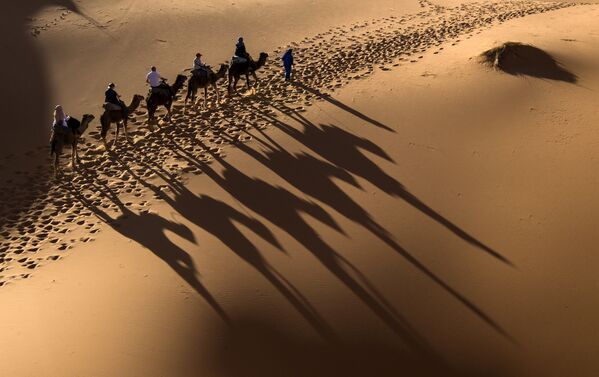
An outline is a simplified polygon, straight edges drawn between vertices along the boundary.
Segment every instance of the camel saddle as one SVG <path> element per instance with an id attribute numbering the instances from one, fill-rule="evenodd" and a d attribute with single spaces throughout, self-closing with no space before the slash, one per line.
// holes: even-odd
<path id="1" fill-rule="evenodd" d="M 77 135 L 78 135 L 78 129 L 81 123 L 77 120 L 73 118 L 69 118 L 67 121 L 67 128 L 60 124 L 53 124 L 49 142 L 50 142 L 50 153 L 61 153 L 65 137 L 66 135 L 69 139 Z"/>
<path id="2" fill-rule="evenodd" d="M 233 56 L 231 60 L 231 65 L 236 64 L 240 64 L 247 63 L 248 61 L 248 59 L 244 57 L 237 56 Z"/>
<path id="3" fill-rule="evenodd" d="M 157 87 L 151 87 L 149 90 L 149 95 L 156 94 L 160 94 L 166 96 L 172 96 L 171 88 L 168 85 L 164 83 Z"/>
<path id="4" fill-rule="evenodd" d="M 212 72 L 211 67 L 207 66 L 204 67 L 192 70 L 192 75 L 197 76 L 201 76 L 208 77 L 211 72 Z"/>

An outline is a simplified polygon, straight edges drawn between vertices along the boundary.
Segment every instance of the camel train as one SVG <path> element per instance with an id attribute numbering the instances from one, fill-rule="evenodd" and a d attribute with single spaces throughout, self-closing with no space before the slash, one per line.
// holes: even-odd
<path id="1" fill-rule="evenodd" d="M 255 72 L 265 65 L 268 57 L 267 53 L 261 52 L 257 61 L 253 60 L 247 53 L 245 59 L 234 60 L 229 64 L 221 64 L 218 71 L 214 72 L 209 66 L 205 66 L 206 74 L 199 75 L 192 72 L 189 77 L 179 74 L 172 85 L 167 84 L 166 79 L 162 79 L 161 87 L 165 90 L 155 91 L 151 89 L 147 96 L 135 94 L 129 105 L 123 104 L 121 110 L 113 110 L 106 102 L 103 106 L 104 111 L 100 118 L 101 136 L 104 147 L 109 150 L 106 138 L 112 124 L 116 124 L 116 132 L 113 145 L 117 145 L 120 129 L 124 134 L 128 142 L 127 127 L 128 118 L 139 108 L 145 97 L 148 118 L 147 123 L 150 128 L 157 109 L 162 106 L 168 111 L 165 117 L 170 123 L 172 105 L 177 98 L 177 94 L 184 86 L 187 80 L 187 94 L 185 98 L 185 108 L 189 99 L 193 105 L 197 105 L 196 96 L 199 89 L 204 88 L 204 109 L 207 105 L 208 86 L 215 90 L 217 105 L 220 101 L 217 83 L 222 79 L 228 78 L 227 92 L 230 97 L 236 89 L 240 77 L 245 76 L 247 88 L 250 89 L 250 74 L 257 84 L 258 78 Z M 53 124 L 50 146 L 55 175 L 59 175 L 62 171 L 59 166 L 59 160 L 65 144 L 71 144 L 71 165 L 74 170 L 80 161 L 77 151 L 77 143 L 95 117 L 90 114 L 85 114 L 80 122 L 74 118 L 70 118 Z"/>

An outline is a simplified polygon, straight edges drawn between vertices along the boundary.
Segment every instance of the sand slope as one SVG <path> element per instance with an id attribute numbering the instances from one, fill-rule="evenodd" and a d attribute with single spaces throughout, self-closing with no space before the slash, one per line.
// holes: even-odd
<path id="1" fill-rule="evenodd" d="M 366 21 L 303 40 L 302 45 L 320 46 L 301 51 L 298 57 L 313 64 L 298 67 L 302 84 L 284 86 L 275 65 L 264 68 L 256 94 L 232 99 L 220 107 L 184 114 L 179 106 L 173 124 L 148 133 L 141 112 L 132 126 L 134 146 L 120 146 L 108 154 L 96 149 L 98 135 L 91 132 L 82 169 L 68 184 L 56 186 L 35 212 L 16 222 L 3 245 L 3 280 L 0 348 L 14 363 L 3 368 L 13 375 L 121 375 L 214 375 L 365 375 L 397 375 L 398 369 L 412 375 L 593 375 L 592 351 L 597 304 L 593 301 L 594 189 L 597 178 L 592 172 L 598 115 L 592 90 L 599 83 L 594 63 L 597 49 L 596 7 L 575 7 L 510 21 L 482 32 L 492 20 L 518 18 L 554 5 L 523 3 L 442 8 L 423 3 L 422 13 Z M 505 40 L 524 41 L 547 51 L 578 77 L 577 84 L 502 74 L 479 65 L 476 55 Z M 66 260 L 36 270 L 56 255 Z M 18 280 L 34 270 L 34 279 Z"/>

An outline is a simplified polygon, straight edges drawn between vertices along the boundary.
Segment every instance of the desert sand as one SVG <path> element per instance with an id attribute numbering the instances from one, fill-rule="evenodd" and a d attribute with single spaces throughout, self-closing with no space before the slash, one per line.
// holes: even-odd
<path id="1" fill-rule="evenodd" d="M 599 218 L 599 202 L 596 198 L 599 125 L 599 6 L 591 3 L 417 1 L 330 2 L 244 0 L 227 3 L 183 0 L 146 2 L 123 0 L 50 3 L 39 0 L 7 6 L 3 46 L 17 58 L 1 64 L 17 94 L 2 95 L 8 117 L 3 127 L 14 135 L 3 140 L 0 264 L 0 376 L 594 376 L 599 373 L 598 290 L 595 223 Z M 187 74 L 197 50 L 213 68 L 230 59 L 238 36 L 243 36 L 252 55 L 266 52 L 270 56 L 249 91 L 242 79 L 236 94 L 226 96 L 226 80 L 219 81 L 220 104 L 210 88 L 207 106 L 182 103 L 187 89 L 180 90 L 171 121 L 148 122 L 144 100 L 129 121 L 127 137 L 114 142 L 114 124 L 106 151 L 100 140 L 99 119 L 105 86 L 112 80 L 128 104 L 135 93 L 146 95 L 145 74 L 152 63 L 172 82 L 177 74 Z M 68 147 L 62 155 L 63 174 L 55 178 L 47 152 L 51 112 L 57 102 L 76 118 L 88 112 L 97 116 L 79 143 L 80 164 L 71 167 Z M 293 82 L 284 82 L 280 55 L 293 46 L 296 62 Z M 495 67 L 480 54 L 507 42 L 516 42 Z"/>

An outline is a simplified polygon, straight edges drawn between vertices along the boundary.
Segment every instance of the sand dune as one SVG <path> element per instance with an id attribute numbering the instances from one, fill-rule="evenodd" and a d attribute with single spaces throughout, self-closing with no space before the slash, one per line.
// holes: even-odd
<path id="1" fill-rule="evenodd" d="M 582 302 L 592 298 L 592 260 L 595 175 L 589 172 L 597 113 L 588 90 L 597 86 L 595 6 L 560 3 L 522 2 L 439 4 L 421 1 L 390 12 L 386 2 L 370 14 L 360 7 L 321 19 L 329 26 L 292 24 L 289 31 L 304 38 L 269 46 L 276 37 L 266 37 L 254 47 L 271 55 L 253 91 L 241 92 L 218 104 L 210 91 L 208 109 L 176 103 L 171 124 L 161 121 L 149 128 L 143 105 L 129 123 L 130 143 L 122 139 L 107 152 L 100 145 L 99 132 L 92 127 L 81 143 L 82 164 L 56 182 L 47 164 L 32 163 L 36 170 L 22 170 L 2 186 L 3 239 L 0 245 L 0 298 L 7 306 L 0 318 L 2 352 L 16 362 L 2 371 L 11 375 L 115 375 L 135 368 L 133 375 L 349 375 L 397 375 L 398 371 L 415 375 L 592 375 L 593 324 L 598 305 Z M 111 35 L 155 15 L 135 2 L 121 1 L 116 13 L 97 1 L 81 5 L 93 22 L 60 8 L 38 16 L 56 21 L 43 26 L 32 22 L 29 36 L 55 49 L 61 33 L 80 31 L 71 43 L 79 43 L 92 33 L 106 33 L 99 50 L 115 44 L 115 60 L 124 70 L 106 73 L 107 65 L 87 46 L 78 47 L 90 55 L 65 63 L 78 82 L 95 70 L 122 78 L 126 99 L 145 90 L 134 80 L 149 55 L 165 46 L 173 58 L 188 54 L 190 41 L 178 44 L 172 36 L 184 34 L 192 14 L 214 14 L 217 4 L 173 3 L 165 18 L 185 20 L 147 50 L 149 37 L 126 36 L 125 42 L 111 42 Z M 506 55 L 495 70 L 479 64 L 479 54 L 505 41 L 521 41 L 510 57 Z M 284 83 L 278 59 L 287 45 L 296 47 L 296 81 Z M 89 111 L 104 81 L 98 79 L 67 105 L 82 112 Z M 182 70 L 180 59 L 166 59 L 164 73 L 171 77 Z M 213 65 L 227 58 L 228 49 L 211 43 Z M 298 5 L 291 1 L 286 11 L 269 4 L 267 14 L 284 15 Z M 46 150 L 28 149 L 32 161 L 39 161 Z M 52 80 L 63 81 L 68 72 L 53 68 Z M 206 34 L 217 42 L 221 28 Z M 115 345 L 114 325 L 124 342 Z M 222 14 L 240 17 L 233 8 Z M 47 319 L 55 320 L 53 328 L 43 325 Z M 233 7 L 256 6 L 242 1 Z M 4 162 L 12 168 L 15 155 Z M 51 355 L 41 356 L 51 344 Z"/>

